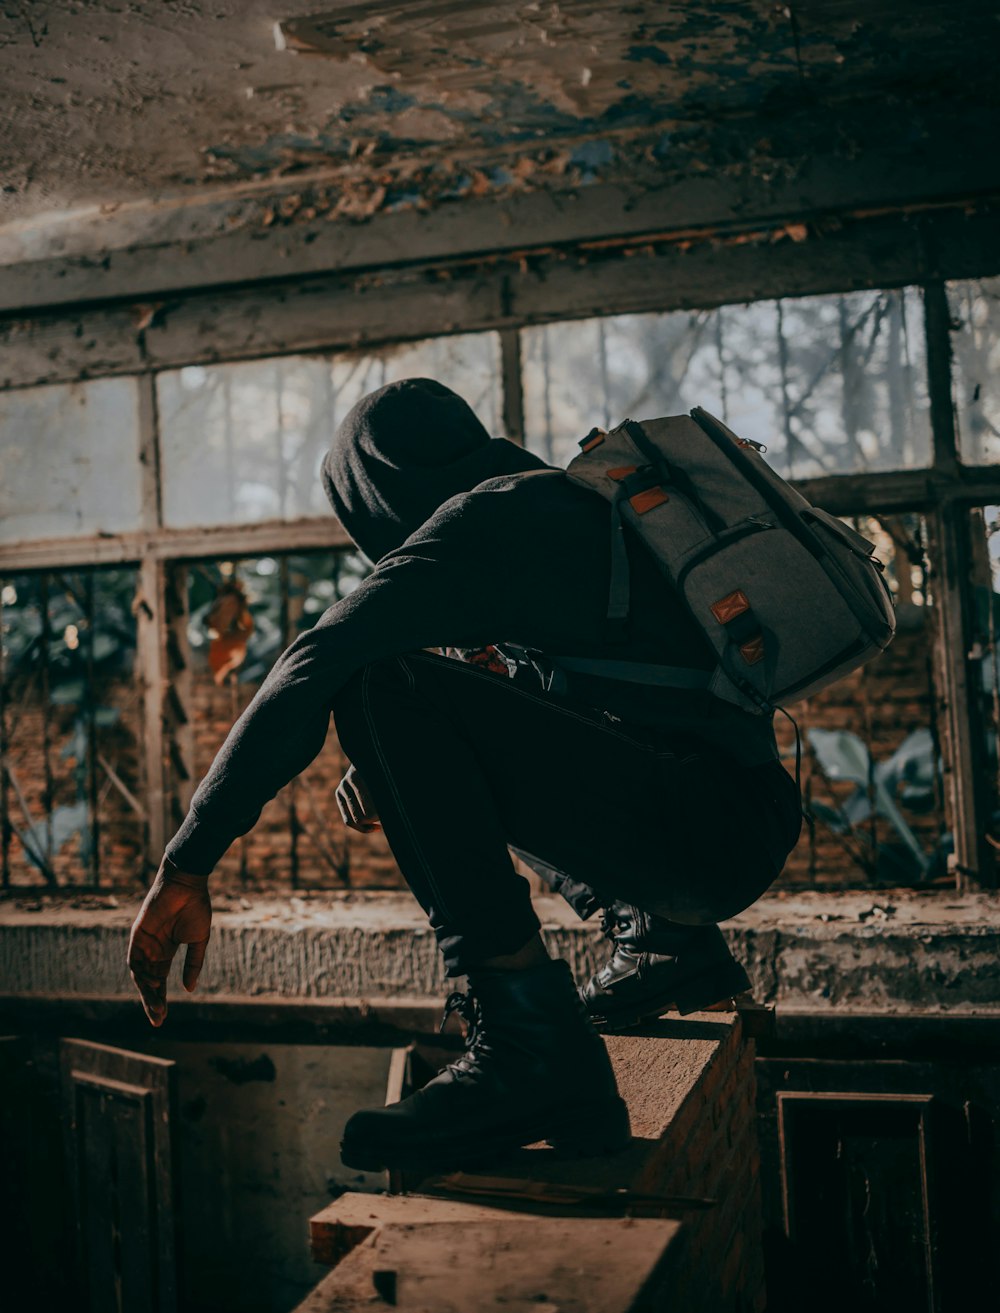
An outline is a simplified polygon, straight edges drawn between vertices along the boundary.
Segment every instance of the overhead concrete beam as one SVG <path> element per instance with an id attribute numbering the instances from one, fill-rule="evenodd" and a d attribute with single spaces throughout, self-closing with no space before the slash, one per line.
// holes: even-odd
<path id="1" fill-rule="evenodd" d="M 914 207 L 878 214 L 840 215 L 835 222 L 779 223 L 726 234 L 712 229 L 632 243 L 607 241 L 558 250 L 544 249 L 450 261 L 375 274 L 342 273 L 222 291 L 197 291 L 160 300 L 27 313 L 0 320 L 0 387 L 21 387 L 300 352 L 358 350 L 392 342 L 600 315 L 707 308 L 733 302 L 919 284 L 930 279 L 974 277 L 1000 272 L 1000 193 L 990 203 Z"/>
<path id="2" fill-rule="evenodd" d="M 809 154 L 764 169 L 747 159 L 724 169 L 685 158 L 683 171 L 671 173 L 640 156 L 632 169 L 625 160 L 616 180 L 583 185 L 580 179 L 538 177 L 529 193 L 505 183 L 489 187 L 489 194 L 423 197 L 416 182 L 410 199 L 359 217 L 337 211 L 338 176 L 301 178 L 279 187 L 253 184 L 216 192 L 202 200 L 161 199 L 19 221 L 0 229 L 0 313 L 99 300 L 159 297 L 182 290 L 305 277 L 337 271 L 393 268 L 408 263 L 710 227 L 741 228 L 793 219 L 806 221 L 871 207 L 977 199 L 1000 191 L 1000 156 L 955 144 L 987 137 L 992 119 L 987 109 L 965 118 L 943 106 L 939 114 L 924 107 L 925 128 L 918 145 L 902 136 L 895 151 L 873 150 L 853 159 Z M 747 115 L 746 130 L 759 136 L 766 123 Z"/>

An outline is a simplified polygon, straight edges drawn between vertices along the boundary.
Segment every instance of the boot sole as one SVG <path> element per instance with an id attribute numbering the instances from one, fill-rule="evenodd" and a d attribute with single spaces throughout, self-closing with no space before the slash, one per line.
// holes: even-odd
<path id="1" fill-rule="evenodd" d="M 671 1012 L 684 1016 L 694 1012 L 716 1010 L 738 996 L 749 992 L 750 981 L 743 967 L 734 961 L 723 969 L 717 968 L 700 973 L 669 990 L 611 1011 L 610 1015 L 591 1013 L 591 1021 L 596 1029 L 606 1034 L 630 1029 Z"/>
<path id="2" fill-rule="evenodd" d="M 561 1156 L 585 1158 L 620 1152 L 630 1144 L 632 1137 L 627 1107 L 621 1097 L 598 1104 L 584 1104 L 568 1111 L 553 1110 L 535 1120 L 487 1136 L 467 1137 L 432 1146 L 424 1144 L 386 1148 L 371 1143 L 345 1138 L 341 1143 L 341 1159 L 344 1166 L 357 1170 L 377 1172 L 393 1169 L 430 1173 L 471 1167 L 531 1144 L 545 1141 Z"/>

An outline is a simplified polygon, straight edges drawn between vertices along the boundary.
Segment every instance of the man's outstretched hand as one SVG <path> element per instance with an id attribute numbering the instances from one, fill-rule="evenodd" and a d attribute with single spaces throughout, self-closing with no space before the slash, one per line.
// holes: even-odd
<path id="1" fill-rule="evenodd" d="M 360 775 L 352 763 L 338 786 L 335 795 L 344 824 L 363 833 L 370 832 L 380 827 L 376 808 L 369 792 Z"/>
<path id="2" fill-rule="evenodd" d="M 206 877 L 181 872 L 164 860 L 132 927 L 128 948 L 127 960 L 130 972 L 140 994 L 145 1011 L 152 1025 L 159 1027 L 167 1015 L 166 985 L 171 963 L 180 945 L 188 945 L 183 972 L 183 985 L 189 992 L 194 990 L 203 964 L 210 935 L 212 913 Z"/>

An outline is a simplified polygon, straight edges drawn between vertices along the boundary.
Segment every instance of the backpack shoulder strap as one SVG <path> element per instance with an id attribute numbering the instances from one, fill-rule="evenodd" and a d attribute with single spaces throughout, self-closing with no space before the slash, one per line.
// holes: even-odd
<path id="1" fill-rule="evenodd" d="M 552 655 L 549 659 L 555 666 L 556 671 L 563 670 L 607 678 L 658 686 L 688 689 L 707 689 L 714 678 L 714 670 L 627 661 L 577 658 Z M 555 691 L 559 691 L 557 678 L 553 677 L 550 685 Z"/>

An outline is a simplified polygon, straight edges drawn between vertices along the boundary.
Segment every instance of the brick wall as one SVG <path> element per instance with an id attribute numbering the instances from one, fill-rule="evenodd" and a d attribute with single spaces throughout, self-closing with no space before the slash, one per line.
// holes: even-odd
<path id="1" fill-rule="evenodd" d="M 332 725 L 323 751 L 299 778 L 284 788 L 266 807 L 250 835 L 236 841 L 217 868 L 216 880 L 221 888 L 401 888 L 405 885 L 382 833 L 360 834 L 343 826 L 334 794 L 348 765 Z M 202 778 L 232 724 L 254 695 L 255 687 L 246 683 L 217 686 L 206 669 L 194 673 L 191 701 L 195 728 L 195 779 Z"/>
<path id="2" fill-rule="evenodd" d="M 47 882 L 45 874 L 26 857 L 21 835 L 40 853 L 59 885 L 89 886 L 95 881 L 90 858 L 91 827 L 89 814 L 74 821 L 68 810 L 91 801 L 89 771 L 90 723 L 86 711 L 78 704 L 53 704 L 46 716 L 35 675 L 11 681 L 7 689 L 6 723 L 8 746 L 5 761 L 8 772 L 6 802 L 10 826 L 8 855 L 11 884 L 42 888 Z M 102 888 L 139 888 L 144 878 L 144 818 L 136 808 L 144 805 L 141 771 L 141 694 L 132 679 L 97 677 L 94 683 L 95 722 L 94 729 L 98 838 L 97 881 Z M 51 847 L 47 816 L 52 822 Z"/>
<path id="3" fill-rule="evenodd" d="M 257 827 L 245 841 L 238 842 L 219 868 L 227 882 L 291 887 L 294 872 L 299 887 L 400 887 L 403 883 L 382 834 L 358 835 L 342 827 L 333 794 L 347 764 L 332 728 L 324 751 L 299 780 L 281 792 L 266 808 Z M 913 729 L 930 724 L 932 708 L 927 627 L 922 610 L 915 616 L 918 626 L 899 633 L 887 652 L 814 698 L 788 706 L 803 733 L 803 796 L 831 805 L 851 795 L 853 785 L 825 781 L 815 767 L 805 738 L 808 728 L 851 730 L 867 743 L 876 762 L 889 757 Z M 870 887 L 874 882 L 854 852 L 870 853 L 872 833 L 879 844 L 899 843 L 899 836 L 883 817 L 865 824 L 860 839 L 837 837 L 823 825 L 803 826 L 802 836 L 777 887 Z M 206 673 L 195 678 L 196 768 L 199 776 L 208 766 L 231 723 L 253 696 L 251 685 L 217 688 Z M 941 807 L 923 815 L 903 813 L 925 851 L 932 850 L 942 825 Z M 794 730 L 780 712 L 775 718 L 776 734 L 789 771 L 794 772 Z M 293 805 L 299 831 L 293 842 L 291 818 Z"/>
<path id="4" fill-rule="evenodd" d="M 219 867 L 217 885 L 223 889 L 400 888 L 404 884 L 381 832 L 362 836 L 343 827 L 333 793 L 347 765 L 332 727 L 324 750 L 306 772 L 268 804 L 252 834 L 236 842 Z M 930 724 L 932 705 L 929 675 L 930 639 L 922 608 L 916 608 L 915 627 L 900 631 L 887 653 L 816 697 L 788 707 L 805 735 L 809 727 L 851 730 L 871 746 L 876 761 L 889 756 L 913 728 Z M 807 827 L 776 887 L 870 887 L 875 881 L 850 849 L 864 848 L 873 826 L 865 821 L 861 839 L 838 838 L 821 825 Z M 99 763 L 100 879 L 104 887 L 133 888 L 142 880 L 142 820 Z M 46 811 L 42 706 L 37 686 L 14 686 L 8 691 L 9 763 L 31 818 L 42 823 Z M 140 698 L 132 680 L 106 680 L 98 691 L 97 704 L 118 710 L 116 722 L 97 729 L 98 753 L 136 798 L 142 802 Z M 206 668 L 194 669 L 191 696 L 196 781 L 206 771 L 229 728 L 253 695 L 254 685 L 237 683 L 215 686 Z M 54 806 L 74 801 L 78 713 L 73 707 L 53 707 L 48 718 Z M 53 855 L 52 866 L 60 883 L 86 885 L 92 878 L 76 837 Z M 829 804 L 850 794 L 853 786 L 826 782 L 818 775 L 804 742 L 802 779 L 805 797 Z M 940 806 L 926 815 L 903 814 L 926 852 L 932 849 L 943 821 Z M 27 861 L 15 835 L 9 848 L 13 883 L 41 887 L 44 879 Z M 788 770 L 794 770 L 794 732 L 780 712 L 774 723 Z M 14 788 L 8 787 L 8 805 L 13 825 L 25 829 L 23 810 Z M 873 828 L 878 843 L 899 842 L 890 824 L 880 817 Z"/>
<path id="5" fill-rule="evenodd" d="M 805 734 L 810 727 L 852 731 L 867 745 L 874 761 L 886 760 L 914 729 L 931 726 L 933 717 L 931 677 L 931 610 L 914 607 L 909 612 L 909 627 L 899 630 L 888 651 L 816 696 L 790 705 L 787 709 L 799 725 L 803 738 L 802 783 L 804 799 L 834 806 L 854 793 L 853 784 L 824 780 L 809 752 Z M 804 822 L 800 840 L 779 881 L 778 887 L 868 888 L 875 882 L 851 850 L 873 851 L 872 837 L 879 844 L 897 844 L 901 841 L 893 826 L 880 815 L 875 822 L 863 821 L 859 837 L 837 837 L 822 823 L 811 827 Z M 932 851 L 945 825 L 945 812 L 940 796 L 934 809 L 921 815 L 902 808 L 903 816 L 926 853 Z M 776 736 L 788 770 L 794 774 L 795 734 L 790 722 L 780 712 L 775 715 Z"/>

